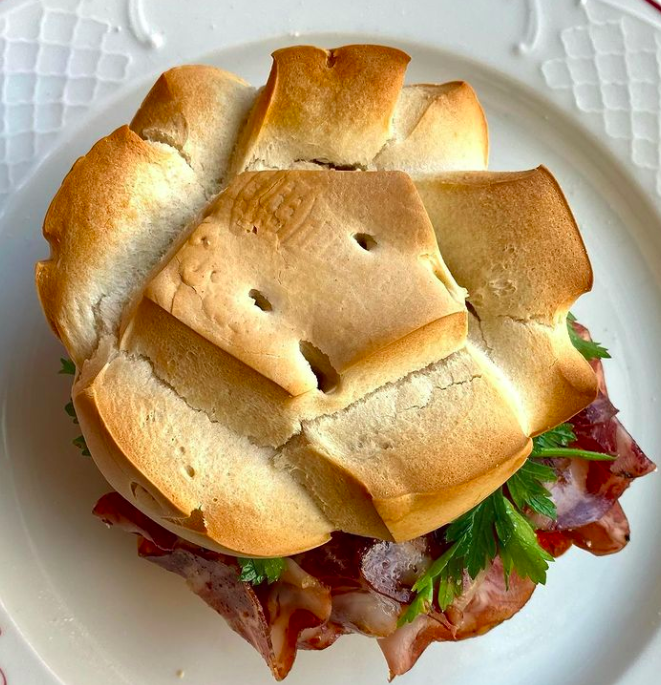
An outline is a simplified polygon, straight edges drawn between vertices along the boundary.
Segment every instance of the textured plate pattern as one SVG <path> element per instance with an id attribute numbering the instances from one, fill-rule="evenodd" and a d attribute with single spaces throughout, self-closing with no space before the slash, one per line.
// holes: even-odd
<path id="1" fill-rule="evenodd" d="M 584 112 L 599 115 L 606 134 L 625 143 L 633 163 L 654 177 L 657 193 L 661 194 L 661 172 L 659 152 L 659 134 L 661 123 L 661 40 L 658 28 L 649 22 L 631 15 L 623 16 L 621 10 L 591 2 L 581 4 L 586 23 L 561 30 L 561 38 L 564 56 L 543 62 L 542 70 L 547 83 L 551 88 L 570 91 L 578 108 Z"/>
<path id="2" fill-rule="evenodd" d="M 80 1 L 69 10 L 64 4 L 60 9 L 34 2 L 18 7 L 0 19 L 0 52 L 2 68 L 0 74 L 0 214 L 7 194 L 21 186 L 36 161 L 48 152 L 58 131 L 69 125 L 88 108 L 93 101 L 106 95 L 126 79 L 130 57 L 113 47 L 113 35 L 119 28 L 104 20 L 83 15 L 84 3 Z"/>

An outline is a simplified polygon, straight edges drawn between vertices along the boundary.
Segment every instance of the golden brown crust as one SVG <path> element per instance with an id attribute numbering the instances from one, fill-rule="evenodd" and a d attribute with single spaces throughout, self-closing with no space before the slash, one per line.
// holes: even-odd
<path id="1" fill-rule="evenodd" d="M 472 88 L 466 83 L 456 82 L 440 85 L 418 84 L 401 88 L 409 56 L 399 50 L 372 45 L 352 45 L 328 51 L 308 46 L 295 46 L 274 52 L 273 68 L 266 86 L 259 95 L 240 139 L 232 164 L 233 173 L 254 169 L 310 168 L 314 164 L 342 168 L 403 170 L 413 175 L 459 169 L 486 169 L 488 153 L 488 132 L 484 113 Z"/>
<path id="2" fill-rule="evenodd" d="M 497 488 L 525 460 L 533 434 L 565 420 L 592 400 L 596 385 L 591 369 L 572 348 L 564 326 L 567 308 L 591 286 L 592 272 L 573 218 L 553 177 L 544 169 L 512 174 L 441 174 L 437 172 L 486 166 L 488 137 L 484 113 L 467 83 L 401 87 L 409 57 L 398 50 L 376 46 L 349 46 L 330 51 L 302 46 L 276 52 L 269 82 L 259 97 L 242 80 L 213 67 L 191 66 L 170 70 L 154 85 L 131 124 L 102 140 L 74 166 L 50 208 L 43 230 L 52 247 L 51 259 L 37 265 L 37 286 L 47 318 L 79 366 L 97 350 L 78 378 L 73 397 L 94 459 L 113 486 L 148 515 L 181 536 L 209 548 L 256 556 L 288 555 L 324 543 L 333 529 L 405 541 L 451 520 Z M 297 337 L 313 343 L 306 354 L 324 375 L 326 359 L 341 371 L 342 392 L 310 391 L 298 375 L 254 364 L 237 349 L 225 349 L 196 321 L 182 322 L 193 310 L 190 301 L 172 316 L 175 290 L 141 296 L 159 262 L 187 236 L 185 228 L 212 195 L 246 167 L 400 169 L 414 175 L 427 212 L 404 174 L 359 175 L 398 180 L 380 194 L 362 193 L 359 211 L 346 212 L 348 187 L 334 194 L 320 220 L 348 227 L 395 223 L 403 241 L 429 212 L 444 256 L 461 285 L 468 286 L 476 315 L 470 321 L 470 343 L 457 353 L 439 344 L 440 337 L 464 340 L 466 312 L 434 309 L 421 317 L 410 291 L 424 264 L 457 300 L 458 289 L 433 244 L 417 235 L 415 264 L 398 270 L 389 256 L 375 276 L 385 281 L 352 284 L 378 306 L 382 321 L 367 307 L 342 318 L 342 284 L 336 286 L 322 316 L 295 322 Z M 267 254 L 252 254 L 253 264 L 245 265 L 246 250 L 225 245 L 216 268 L 232 272 L 217 298 L 247 277 L 265 276 L 270 264 Z M 288 224 L 283 209 L 298 210 L 276 192 L 278 203 L 256 201 L 243 218 L 260 231 Z M 172 280 L 198 289 L 204 250 L 196 250 L 192 263 L 170 268 Z M 246 334 L 241 347 L 258 342 L 268 354 L 277 336 L 266 330 Z M 308 302 L 319 302 L 317 269 L 307 268 Z M 316 337 L 325 324 L 352 343 L 335 349 L 330 336 Z M 429 308 L 435 289 L 416 283 L 414 290 Z M 330 241 L 328 261 L 349 257 Z M 355 175 L 317 171 L 318 180 Z M 116 352 L 120 316 L 128 322 Z M 411 350 L 434 352 L 411 363 Z M 401 287 L 388 289 L 394 272 Z M 277 274 L 290 290 L 297 284 Z M 402 207 L 387 209 L 394 197 Z"/>
<path id="3" fill-rule="evenodd" d="M 51 247 L 51 258 L 38 264 L 36 274 L 37 290 L 48 321 L 79 367 L 91 355 L 97 343 L 102 307 L 112 300 L 114 285 L 113 261 L 129 260 L 129 251 L 140 250 L 147 241 L 156 250 L 169 240 L 163 227 L 158 225 L 159 217 L 168 216 L 169 232 L 187 213 L 185 208 L 178 208 L 180 194 L 186 194 L 191 201 L 201 203 L 202 193 L 189 168 L 177 154 L 169 149 L 147 144 L 125 126 L 100 141 L 74 164 L 50 206 L 44 221 L 43 232 Z"/>
<path id="4" fill-rule="evenodd" d="M 450 523 L 477 505 L 504 483 L 524 464 L 530 452 L 530 447 L 528 443 L 501 463 L 467 481 L 436 492 L 411 493 L 387 499 L 375 500 L 375 506 L 396 541 L 404 541 L 412 539 L 428 531 L 430 522 L 437 522 L 436 527 Z"/>
<path id="5" fill-rule="evenodd" d="M 559 311 L 567 311 L 578 297 L 591 289 L 593 276 L 590 263 L 579 230 L 556 181 L 544 166 L 531 171 L 510 173 L 494 172 L 463 174 L 445 174 L 426 179 L 419 179 L 416 183 L 436 230 L 440 248 L 457 280 L 469 289 L 471 303 L 478 313 L 487 309 L 490 316 L 508 316 L 524 320 L 536 319 L 551 324 Z M 468 253 L 470 258 L 461 258 Z"/>
<path id="6" fill-rule="evenodd" d="M 441 85 L 416 84 L 403 88 L 393 119 L 394 135 L 372 162 L 374 167 L 380 169 L 402 169 L 413 175 L 458 170 L 479 170 L 488 168 L 488 129 L 485 115 L 473 89 L 466 82 L 452 82 Z"/>
<path id="7" fill-rule="evenodd" d="M 303 423 L 302 435 L 283 448 L 281 460 L 301 470 L 309 463 L 321 460 L 326 461 L 324 478 L 315 478 L 317 500 L 326 504 L 325 514 L 335 525 L 359 534 L 384 537 L 374 522 L 385 525 L 392 540 L 403 541 L 442 526 L 474 506 L 476 495 L 482 498 L 502 484 L 521 464 L 531 450 L 531 441 L 523 432 L 506 391 L 477 352 L 469 347 L 419 372 L 411 374 L 396 384 L 385 386 L 341 412 Z M 361 487 L 365 495 L 358 502 L 355 493 Z"/>
<path id="8" fill-rule="evenodd" d="M 462 293 L 449 274 L 438 251 L 432 227 L 409 177 L 400 172 L 283 171 L 243 173 L 222 193 L 201 224 L 146 289 L 146 295 L 192 329 L 283 388 L 294 397 L 316 390 L 341 395 L 347 374 L 364 379 L 366 385 L 353 391 L 361 394 L 450 354 L 465 343 L 466 315 Z M 367 375 L 366 359 L 373 374 Z M 396 344 L 397 355 L 388 352 Z"/>
<path id="9" fill-rule="evenodd" d="M 122 346 L 150 360 L 156 376 L 176 388 L 178 393 L 192 406 L 206 413 L 215 421 L 221 421 L 238 434 L 249 436 L 259 445 L 279 446 L 300 430 L 301 408 L 285 390 L 233 356 L 200 335 L 148 298 L 143 298 L 122 339 Z"/>
<path id="10" fill-rule="evenodd" d="M 469 292 L 469 301 L 477 316 L 471 320 L 472 338 L 512 382 L 523 403 L 524 422 L 532 436 L 570 418 L 595 398 L 597 389 L 596 379 L 589 365 L 570 343 L 566 327 L 566 314 L 579 296 L 591 289 L 593 277 L 590 263 L 575 220 L 555 179 L 545 167 L 530 171 L 509 173 L 488 172 L 466 174 L 447 174 L 417 180 L 416 184 L 434 225 L 442 253 L 455 277 Z"/>
<path id="11" fill-rule="evenodd" d="M 297 46 L 278 50 L 273 53 L 273 67 L 266 85 L 260 94 L 238 146 L 233 166 L 235 173 L 252 168 L 287 168 L 297 160 L 317 160 L 338 165 L 367 165 L 385 144 L 389 136 L 392 115 L 401 89 L 409 56 L 397 49 L 375 45 L 350 45 L 331 50 L 325 50 L 311 46 Z"/>
<path id="12" fill-rule="evenodd" d="M 243 125 L 254 100 L 255 90 L 240 78 L 219 68 L 203 65 L 187 65 L 167 70 L 156 82 L 146 97 L 131 123 L 131 128 L 144 139 L 164 143 L 176 149 L 190 165 L 209 194 L 218 190 L 226 180 L 229 162 L 239 131 Z"/>
<path id="13" fill-rule="evenodd" d="M 149 363 L 120 354 L 109 361 L 90 383 L 74 387 L 73 398 L 81 425 L 96 464 L 113 487 L 143 512 L 177 534 L 205 547 L 229 553 L 256 556 L 290 555 L 322 544 L 328 540 L 332 527 L 303 489 L 286 474 L 273 467 L 271 449 L 254 447 L 247 439 L 235 436 L 223 425 L 192 409 L 170 389 L 153 377 Z"/>

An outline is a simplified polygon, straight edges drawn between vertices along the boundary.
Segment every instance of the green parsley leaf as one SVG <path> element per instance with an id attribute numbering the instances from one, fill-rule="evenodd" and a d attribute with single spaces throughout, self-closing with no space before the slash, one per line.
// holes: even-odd
<path id="1" fill-rule="evenodd" d="M 577 439 L 573 430 L 573 426 L 568 423 L 564 423 L 534 438 L 533 443 L 533 455 L 537 449 L 553 448 L 562 447 L 566 447 Z"/>
<path id="2" fill-rule="evenodd" d="M 411 589 L 417 594 L 397 622 L 400 626 L 415 619 L 420 613 L 429 613 L 433 604 L 434 588 L 437 583 L 437 597 L 439 606 L 444 610 L 462 593 L 463 585 L 463 559 L 461 555 L 461 542 L 457 542 L 446 550 L 415 583 Z M 465 539 L 462 534 L 461 540 Z"/>
<path id="3" fill-rule="evenodd" d="M 462 593 L 464 569 L 473 580 L 499 554 L 503 562 L 506 581 L 514 570 L 522 578 L 530 577 L 534 582 L 545 583 L 548 562 L 554 559 L 540 546 L 533 528 L 527 520 L 504 495 L 502 487 L 471 510 L 460 517 L 446 529 L 446 539 L 451 545 L 416 582 L 411 590 L 418 593 L 399 619 L 399 625 L 412 621 L 421 613 L 427 613 L 432 607 L 435 586 L 439 608 L 443 611 Z M 548 476 L 546 469 L 553 471 L 548 467 L 538 464 L 544 477 Z"/>
<path id="4" fill-rule="evenodd" d="M 57 372 L 60 374 L 75 375 L 76 369 L 75 365 L 73 361 L 67 358 L 60 358 L 61 365 L 61 369 Z"/>
<path id="5" fill-rule="evenodd" d="M 72 441 L 75 446 L 80 449 L 83 456 L 92 456 L 86 444 L 84 436 L 80 435 Z"/>
<path id="6" fill-rule="evenodd" d="M 545 584 L 547 570 L 553 557 L 540 546 L 535 531 L 524 514 L 531 511 L 555 520 L 558 511 L 545 484 L 556 482 L 557 478 L 554 469 L 536 460 L 545 457 L 564 457 L 597 460 L 613 460 L 612 456 L 569 447 L 577 439 L 571 424 L 564 423 L 535 438 L 530 458 L 504 485 L 512 501 L 507 498 L 502 487 L 447 527 L 445 537 L 450 546 L 444 552 L 415 583 L 411 589 L 417 594 L 399 619 L 398 625 L 413 621 L 420 613 L 427 613 L 432 609 L 435 589 L 438 606 L 444 612 L 462 592 L 464 571 L 473 579 L 499 555 L 502 561 L 507 584 L 513 570 L 522 578 L 530 578 L 533 582 Z"/>
<path id="7" fill-rule="evenodd" d="M 79 422 L 78 421 L 76 412 L 72 400 L 65 405 L 65 411 L 72 419 L 74 424 L 78 424 Z"/>
<path id="8" fill-rule="evenodd" d="M 567 319 L 567 327 L 570 339 L 574 347 L 583 355 L 586 360 L 612 358 L 608 350 L 596 341 L 584 340 L 576 331 L 573 325 L 577 318 L 572 314 L 568 312 Z"/>
<path id="9" fill-rule="evenodd" d="M 438 581 L 437 600 L 440 608 L 443 612 L 451 605 L 455 598 L 459 597 L 463 591 L 463 579 L 464 571 L 462 558 L 458 556 L 452 555 L 443 571 L 439 574 Z"/>
<path id="10" fill-rule="evenodd" d="M 237 558 L 241 569 L 240 579 L 253 585 L 258 585 L 264 582 L 271 584 L 279 579 L 285 569 L 285 560 L 282 558 Z"/>
<path id="11" fill-rule="evenodd" d="M 528 460 L 517 472 L 513 474 L 507 482 L 507 488 L 512 499 L 517 508 L 521 511 L 528 509 L 554 520 L 557 516 L 556 507 L 547 488 L 543 484 L 555 482 L 557 478 L 555 471 L 550 467 L 533 460 Z"/>
<path id="12" fill-rule="evenodd" d="M 496 542 L 493 531 L 493 525 L 495 521 L 495 514 L 492 495 L 451 524 L 446 531 L 446 541 L 457 543 L 458 548 L 454 556 L 462 556 L 465 560 L 465 568 L 473 579 L 495 557 L 497 550 Z"/>
<path id="13" fill-rule="evenodd" d="M 575 448 L 567 447 L 576 440 L 576 436 L 573 431 L 571 424 L 566 423 L 560 425 L 533 439 L 533 448 L 530 457 L 535 458 L 557 457 L 566 458 L 577 458 L 596 461 L 613 461 L 616 457 L 606 454 Z"/>
<path id="14" fill-rule="evenodd" d="M 61 366 L 58 374 L 75 375 L 76 371 L 75 363 L 67 358 L 60 358 Z M 92 456 L 86 444 L 84 436 L 80 435 L 72 441 L 75 446 L 80 449 L 83 456 Z M 74 406 L 72 401 L 69 401 L 64 408 L 68 416 L 72 419 L 73 423 L 77 425 L 79 423 Z"/>
<path id="15" fill-rule="evenodd" d="M 415 596 L 398 621 L 398 625 L 402 625 L 406 623 L 411 622 L 420 614 L 427 614 L 430 610 L 433 602 L 434 584 L 430 581 L 417 589 Z"/>
<path id="16" fill-rule="evenodd" d="M 536 534 L 529 522 L 521 513 L 517 511 L 509 500 L 501 494 L 494 501 L 494 505 L 498 513 L 495 524 L 499 543 L 499 554 L 502 561 L 507 583 L 513 570 L 522 578 L 530 578 L 534 583 L 545 584 L 547 571 L 554 558 L 540 546 Z"/>

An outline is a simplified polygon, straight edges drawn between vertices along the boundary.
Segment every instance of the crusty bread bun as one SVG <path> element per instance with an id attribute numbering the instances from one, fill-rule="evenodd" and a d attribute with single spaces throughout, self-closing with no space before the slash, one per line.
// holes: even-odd
<path id="1" fill-rule="evenodd" d="M 399 169 L 410 173 L 487 168 L 488 138 L 486 119 L 473 91 L 468 84 L 457 82 L 440 85 L 415 85 L 402 88 L 406 68 L 410 58 L 402 51 L 378 45 L 349 45 L 329 51 L 307 45 L 278 50 L 273 55 L 273 65 L 267 84 L 259 94 L 237 147 L 232 166 L 234 174 L 246 170 L 280 169 L 311 165 L 344 169 Z"/>
<path id="2" fill-rule="evenodd" d="M 528 435 L 537 435 L 566 420 L 591 402 L 595 395 L 595 378 L 588 364 L 573 348 L 566 331 L 566 314 L 577 298 L 592 289 L 593 275 L 576 222 L 558 184 L 547 169 L 541 167 L 531 171 L 507 173 L 451 174 L 417 180 L 417 186 L 434 227 L 442 254 L 454 276 L 470 292 L 471 318 L 471 338 L 515 386 L 521 405 L 524 429 Z"/>
<path id="3" fill-rule="evenodd" d="M 193 171 L 172 147 L 145 142 L 125 126 L 97 143 L 87 155 L 76 162 L 51 204 L 44 222 L 44 235 L 51 245 L 51 259 L 38 263 L 36 271 L 37 290 L 49 323 L 79 367 L 92 355 L 103 332 L 116 330 L 127 300 L 142 285 L 150 270 L 156 266 L 171 244 L 205 204 L 205 194 Z"/>
<path id="4" fill-rule="evenodd" d="M 335 529 L 400 542 L 452 521 L 503 483 L 527 458 L 533 435 L 572 416 L 596 395 L 595 375 L 567 338 L 566 311 L 591 286 L 591 269 L 578 229 L 557 184 L 545 168 L 513 174 L 485 172 L 488 146 L 485 118 L 472 90 L 465 84 L 402 86 L 408 56 L 398 50 L 377 46 L 349 46 L 330 51 L 303 46 L 277 51 L 267 86 L 258 93 L 231 74 L 209 67 L 186 67 L 168 71 L 155 85 L 131 124 L 99 142 L 70 172 L 46 217 L 44 232 L 51 245 L 51 259 L 37 265 L 37 285 L 46 316 L 80 369 L 72 395 L 92 457 L 113 487 L 145 513 L 179 535 L 211 549 L 252 556 L 286 556 L 324 543 Z"/>

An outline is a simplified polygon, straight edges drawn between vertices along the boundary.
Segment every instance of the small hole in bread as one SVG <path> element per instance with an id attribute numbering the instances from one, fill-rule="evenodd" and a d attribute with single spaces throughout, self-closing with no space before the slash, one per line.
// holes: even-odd
<path id="1" fill-rule="evenodd" d="M 304 341 L 300 341 L 299 346 L 301 353 L 309 365 L 317 381 L 317 385 L 318 389 L 325 393 L 329 393 L 336 389 L 339 384 L 340 376 L 333 367 L 327 355 L 311 343 Z"/>
<path id="2" fill-rule="evenodd" d="M 187 474 L 190 478 L 194 478 L 196 473 L 194 467 L 190 465 L 186 465 L 185 470 Z"/>
<path id="3" fill-rule="evenodd" d="M 252 289 L 249 293 L 250 298 L 253 299 L 254 303 L 256 307 L 263 311 L 272 311 L 272 306 L 269 300 L 258 290 Z"/>
<path id="4" fill-rule="evenodd" d="M 353 236 L 354 239 L 361 248 L 366 251 L 370 251 L 376 247 L 377 243 L 375 239 L 368 234 L 362 233 L 358 233 Z"/>
<path id="5" fill-rule="evenodd" d="M 258 227 L 254 225 L 253 224 L 251 232 L 256 235 L 258 234 Z"/>

